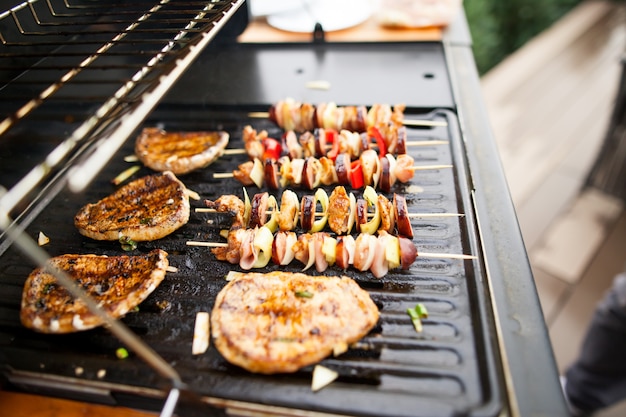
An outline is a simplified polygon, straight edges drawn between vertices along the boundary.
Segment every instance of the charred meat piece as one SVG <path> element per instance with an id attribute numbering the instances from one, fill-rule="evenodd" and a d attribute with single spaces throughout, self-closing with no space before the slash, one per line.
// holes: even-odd
<path id="1" fill-rule="evenodd" d="M 267 274 L 255 273 L 241 274 L 232 281 L 218 294 L 211 316 L 211 328 L 216 348 L 229 362 L 253 372 L 268 374 L 286 372 L 294 372 L 303 367 L 318 362 L 333 352 L 333 348 L 353 343 L 365 336 L 377 322 L 380 313 L 368 293 L 360 288 L 356 282 L 347 277 L 308 276 L 304 274 L 275 271 Z"/>
<path id="2" fill-rule="evenodd" d="M 156 249 L 145 255 L 133 256 L 105 256 L 66 254 L 48 260 L 52 266 L 68 273 L 84 291 L 98 302 L 102 308 L 115 318 L 123 316 L 145 300 L 164 279 L 168 265 L 167 252 Z M 45 333 L 66 333 L 90 329 L 103 324 L 102 319 L 90 312 L 83 302 L 74 298 L 66 289 L 59 284 L 54 276 L 46 272 L 41 268 L 37 268 L 28 277 L 24 286 L 21 305 L 20 317 L 23 325 L 34 330 Z"/>
<path id="3" fill-rule="evenodd" d="M 88 204 L 79 210 L 74 219 L 75 225 L 81 234 L 96 240 L 118 240 L 123 237 L 136 241 L 152 241 L 166 236 L 187 223 L 190 213 L 190 207 L 186 187 L 171 171 L 144 177 L 131 182 L 94 204 Z"/>
<path id="4" fill-rule="evenodd" d="M 350 199 L 343 186 L 336 186 L 334 189 L 329 198 L 328 219 L 328 223 L 331 230 L 339 235 L 342 235 L 348 233 L 351 227 L 349 220 L 351 208 L 350 203 Z"/>
<path id="5" fill-rule="evenodd" d="M 216 201 L 205 200 L 205 205 L 209 208 L 214 209 L 218 212 L 223 213 L 229 213 L 233 215 L 234 219 L 231 228 L 247 227 L 244 220 L 245 212 L 245 206 L 243 201 L 234 195 L 224 195 L 215 200 Z"/>
<path id="6" fill-rule="evenodd" d="M 199 168 L 206 167 L 219 157 L 229 142 L 229 135 L 225 132 L 202 131 L 194 132 L 169 132 L 156 128 L 145 128 L 138 137 L 135 144 L 135 152 L 139 159 L 148 167 L 157 171 L 170 171 L 176 174 L 185 174 Z"/>

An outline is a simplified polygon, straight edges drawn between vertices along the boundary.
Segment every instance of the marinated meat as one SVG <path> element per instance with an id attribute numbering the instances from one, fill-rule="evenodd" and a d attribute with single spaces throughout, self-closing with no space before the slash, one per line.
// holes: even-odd
<path id="1" fill-rule="evenodd" d="M 105 256 L 69 254 L 51 258 L 49 262 L 52 266 L 66 272 L 75 279 L 77 284 L 114 318 L 123 316 L 145 300 L 164 279 L 168 265 L 167 252 L 156 249 L 145 255 L 131 256 Z M 76 299 L 63 287 L 59 284 L 54 276 L 46 272 L 41 268 L 37 268 L 28 277 L 24 286 L 21 305 L 20 317 L 24 326 L 43 333 L 66 333 L 90 329 L 103 324 L 102 319 L 91 312 L 81 300 Z"/>
<path id="2" fill-rule="evenodd" d="M 166 236 L 187 223 L 190 213 L 190 207 L 186 187 L 172 172 L 165 172 L 144 177 L 131 182 L 94 204 L 88 204 L 79 210 L 74 219 L 75 225 L 81 234 L 96 240 L 118 240 L 123 237 L 136 241 L 152 241 Z"/>
<path id="3" fill-rule="evenodd" d="M 231 228 L 243 227 L 247 227 L 244 220 L 245 214 L 245 203 L 235 195 L 224 195 L 215 200 L 216 201 L 205 200 L 205 205 L 209 208 L 214 209 L 218 212 L 223 213 L 229 213 L 233 214 L 234 218 Z"/>
<path id="4" fill-rule="evenodd" d="M 199 168 L 206 167 L 221 156 L 229 141 L 229 135 L 225 132 L 202 131 L 194 132 L 169 132 L 156 128 L 145 128 L 138 137 L 135 144 L 135 152 L 139 159 L 148 167 L 157 171 L 170 171 L 176 174 L 185 174 Z"/>
<path id="5" fill-rule="evenodd" d="M 241 274 L 232 281 L 218 294 L 211 316 L 211 328 L 216 348 L 230 362 L 253 372 L 268 374 L 286 372 L 294 372 L 303 367 L 318 362 L 333 352 L 334 347 L 353 343 L 365 336 L 377 322 L 380 313 L 368 293 L 360 288 L 356 282 L 347 277 L 308 276 L 304 274 L 275 271 L 266 274 L 254 273 Z"/>
<path id="6" fill-rule="evenodd" d="M 350 230 L 349 220 L 351 207 L 350 206 L 350 199 L 343 186 L 336 186 L 334 189 L 329 198 L 328 217 L 328 224 L 331 230 L 339 235 L 346 234 Z"/>

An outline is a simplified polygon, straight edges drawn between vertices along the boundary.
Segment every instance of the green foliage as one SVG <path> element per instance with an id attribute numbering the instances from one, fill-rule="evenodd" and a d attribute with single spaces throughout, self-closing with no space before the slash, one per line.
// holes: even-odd
<path id="1" fill-rule="evenodd" d="M 539 33 L 548 27 L 582 0 L 464 0 L 465 11 L 472 36 L 474 53 L 479 73 L 483 74 Z"/>

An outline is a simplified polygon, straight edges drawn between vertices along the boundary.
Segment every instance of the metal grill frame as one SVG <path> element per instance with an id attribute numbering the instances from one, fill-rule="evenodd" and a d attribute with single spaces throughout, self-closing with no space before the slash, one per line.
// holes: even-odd
<path id="1" fill-rule="evenodd" d="M 481 237 L 480 244 L 485 256 L 486 282 L 493 304 L 494 314 L 497 325 L 495 338 L 503 353 L 503 366 L 506 379 L 505 387 L 511 402 L 509 412 L 514 415 L 525 415 L 540 412 L 556 415 L 566 415 L 555 372 L 545 372 L 555 370 L 555 366 L 535 289 L 511 201 L 507 200 L 508 192 L 489 127 L 489 121 L 480 97 L 480 88 L 471 51 L 470 36 L 463 20 L 452 25 L 444 40 L 446 54 L 451 70 L 451 75 L 463 137 L 467 150 L 469 170 L 470 174 L 468 180 Z M 209 400 L 221 407 L 231 407 L 235 410 L 259 410 L 255 405 L 215 400 Z M 162 393 L 130 387 L 128 392 L 138 394 L 138 397 L 156 398 L 159 404 L 162 399 Z M 17 206 L 14 196 L 10 199 L 5 195 L 0 201 L 2 208 Z M 57 381 L 53 378 L 49 383 L 62 385 L 63 381 Z M 94 390 L 108 388 L 95 383 Z M 24 374 L 20 376 L 27 379 L 30 375 Z M 115 116 L 111 121 L 116 124 Z M 543 379 L 540 384 L 536 379 Z M 268 409 L 261 407 L 262 412 Z"/>

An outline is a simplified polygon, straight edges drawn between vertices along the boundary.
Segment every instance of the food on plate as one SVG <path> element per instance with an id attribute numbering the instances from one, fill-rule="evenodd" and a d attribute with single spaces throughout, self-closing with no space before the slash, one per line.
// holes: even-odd
<path id="1" fill-rule="evenodd" d="M 106 256 L 67 254 L 51 258 L 49 262 L 51 266 L 66 272 L 90 296 L 107 312 L 113 317 L 120 318 L 144 301 L 164 279 L 168 266 L 168 255 L 165 251 L 157 249 L 143 255 L 129 256 Z M 45 333 L 66 333 L 90 329 L 102 325 L 104 321 L 89 310 L 82 300 L 76 299 L 62 286 L 58 283 L 55 277 L 41 268 L 37 268 L 28 277 L 25 282 L 22 296 L 20 317 L 23 325 L 34 330 Z"/>
<path id="2" fill-rule="evenodd" d="M 406 153 L 407 139 L 406 127 L 393 124 L 383 126 L 372 126 L 362 133 L 345 130 L 339 131 L 332 129 L 317 128 L 311 132 L 307 131 L 298 136 L 294 131 L 286 131 L 280 140 L 269 137 L 266 130 L 258 132 L 250 126 L 244 127 L 242 135 L 246 152 L 252 159 L 257 158 L 263 161 L 267 159 L 276 159 L 286 155 L 292 158 L 320 157 L 325 156 L 334 161 L 339 154 L 344 153 L 349 155 L 352 159 L 357 158 L 366 150 L 371 149 L 376 150 L 379 156 L 384 157 L 388 152 L 393 155 Z"/>
<path id="3" fill-rule="evenodd" d="M 364 106 L 338 106 L 333 102 L 314 104 L 297 102 L 289 97 L 272 105 L 269 110 L 269 118 L 280 127 L 287 131 L 292 130 L 300 132 L 309 131 L 317 128 L 334 129 L 338 131 L 343 129 L 360 132 L 366 131 L 368 127 L 392 124 L 402 124 L 405 106 L 401 105 L 392 106 L 385 104 L 373 104 L 369 110 Z"/>
<path id="4" fill-rule="evenodd" d="M 277 189 L 288 185 L 301 187 L 311 190 L 321 185 L 329 185 L 336 184 L 349 186 L 354 189 L 359 189 L 369 185 L 375 188 L 379 187 L 383 192 L 389 192 L 397 180 L 403 183 L 409 182 L 413 177 L 416 169 L 413 158 L 406 154 L 401 154 L 396 157 L 388 154 L 380 158 L 374 150 L 369 149 L 363 152 L 358 159 L 351 160 L 349 155 L 345 153 L 339 154 L 334 161 L 325 156 L 318 158 L 312 157 L 292 159 L 286 155 L 277 160 L 268 158 L 263 161 L 257 158 L 241 164 L 230 174 L 218 173 L 214 174 L 215 178 L 233 177 L 244 185 L 255 185 L 260 188 L 264 185 L 271 189 Z M 427 167 L 431 169 L 443 166 Z"/>
<path id="5" fill-rule="evenodd" d="M 462 4 L 462 0 L 413 0 L 409 1 L 403 0 L 383 0 L 379 5 L 379 12 L 376 17 L 382 26 L 394 28 L 418 28 L 444 26 L 448 25 L 458 13 Z"/>
<path id="6" fill-rule="evenodd" d="M 335 265 L 344 270 L 351 267 L 363 272 L 370 270 L 375 277 L 380 278 L 386 275 L 390 269 L 408 269 L 418 256 L 417 248 L 410 239 L 394 236 L 380 230 L 378 236 L 364 233 L 359 234 L 356 238 L 350 235 L 334 237 L 324 232 L 307 233 L 298 235 L 292 231 L 280 231 L 274 235 L 267 227 L 258 227 L 253 229 L 230 229 L 227 238 L 227 243 L 211 249 L 217 260 L 237 264 L 244 270 L 263 268 L 269 264 L 270 260 L 277 265 L 288 265 L 295 259 L 304 265 L 303 271 L 313 267 L 319 272 L 323 272 L 329 267 Z"/>
<path id="7" fill-rule="evenodd" d="M 81 234 L 96 240 L 113 240 L 152 241 L 168 235 L 188 222 L 190 211 L 188 192 L 185 186 L 172 172 L 165 172 L 151 175 L 132 181 L 96 203 L 84 205 L 74 217 L 75 225 Z"/>
<path id="8" fill-rule="evenodd" d="M 144 165 L 156 171 L 170 171 L 177 175 L 185 174 L 197 169 L 205 167 L 215 161 L 222 153 L 229 141 L 228 132 L 220 131 L 169 132 L 158 128 L 144 128 L 136 140 L 135 147 L 135 153 Z"/>
<path id="9" fill-rule="evenodd" d="M 252 372 L 267 374 L 294 372 L 303 367 L 317 363 L 332 353 L 335 346 L 354 343 L 368 334 L 378 321 L 379 311 L 367 292 L 360 288 L 355 281 L 347 277 L 317 277 L 303 274 L 276 271 L 264 274 L 260 273 L 240 274 L 220 291 L 211 314 L 211 328 L 215 346 L 224 358 L 231 363 Z"/>
<path id="10" fill-rule="evenodd" d="M 231 213 L 234 218 L 232 228 L 253 228 L 259 226 L 265 226 L 273 232 L 277 230 L 286 231 L 295 230 L 298 224 L 305 232 L 318 232 L 328 226 L 330 230 L 338 235 L 350 234 L 353 228 L 358 232 L 373 234 L 381 230 L 394 234 L 397 227 L 397 235 L 413 239 L 413 231 L 405 197 L 399 194 L 394 194 L 392 202 L 381 194 L 377 194 L 372 187 L 366 187 L 362 196 L 357 198 L 351 191 L 348 195 L 344 186 L 336 186 L 329 197 L 322 188 L 317 189 L 314 195 L 304 195 L 300 201 L 293 190 L 283 191 L 279 206 L 275 197 L 266 192 L 254 194 L 251 202 L 246 193 L 244 201 L 233 195 L 224 195 L 214 201 L 205 200 L 205 206 L 218 212 Z"/>

